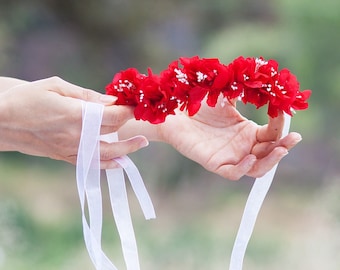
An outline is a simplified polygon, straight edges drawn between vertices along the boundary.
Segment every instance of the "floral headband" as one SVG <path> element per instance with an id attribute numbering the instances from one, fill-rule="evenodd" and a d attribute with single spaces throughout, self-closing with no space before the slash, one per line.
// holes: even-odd
<path id="1" fill-rule="evenodd" d="M 134 106 L 134 115 L 137 120 L 144 120 L 156 124 L 164 122 L 167 116 L 176 114 L 176 109 L 187 112 L 189 116 L 194 116 L 199 110 L 204 99 L 208 106 L 214 107 L 221 100 L 221 106 L 239 99 L 246 104 L 250 103 L 259 108 L 268 104 L 268 115 L 273 118 L 278 116 L 282 110 L 285 118 L 282 137 L 288 135 L 292 113 L 296 110 L 302 110 L 308 107 L 307 101 L 311 94 L 311 90 L 299 91 L 299 83 L 294 75 L 287 69 L 278 70 L 278 63 L 274 60 L 267 61 L 262 58 L 249 58 L 239 57 L 226 66 L 217 59 L 200 58 L 195 56 L 190 58 L 181 58 L 172 62 L 167 68 L 158 75 L 154 74 L 149 67 L 147 75 L 140 73 L 136 68 L 130 68 L 116 74 L 111 82 L 106 87 L 106 93 L 118 97 L 116 104 Z M 118 270 L 101 250 L 101 222 L 102 218 L 99 164 L 99 139 L 109 142 L 114 142 L 118 140 L 117 132 L 100 137 L 100 130 L 103 105 L 92 103 L 85 103 L 83 110 L 83 128 L 77 160 L 77 183 L 82 207 L 84 236 L 87 249 L 96 269 Z M 140 269 L 136 242 L 133 230 L 125 188 L 123 168 L 129 179 L 147 219 L 155 217 L 153 205 L 137 169 L 133 163 L 127 156 L 114 159 L 120 164 L 122 168 L 106 171 L 113 213 L 121 240 L 123 253 L 126 264 L 128 270 Z M 230 260 L 229 270 L 241 270 L 246 249 L 254 227 L 261 206 L 273 180 L 277 166 L 276 164 L 270 171 L 255 181 L 248 198 L 235 241 Z M 85 196 L 88 203 L 90 225 L 88 225 L 84 211 Z M 90 167 L 94 164 L 97 171 L 90 173 Z"/>
<path id="2" fill-rule="evenodd" d="M 154 74 L 149 67 L 147 75 L 139 73 L 136 68 L 129 68 L 116 74 L 111 82 L 105 87 L 107 95 L 113 95 L 119 97 L 115 104 L 135 106 L 134 115 L 137 120 L 144 120 L 156 124 L 164 122 L 167 115 L 174 114 L 177 108 L 182 111 L 186 110 L 189 116 L 193 116 L 200 108 L 202 100 L 206 97 L 207 106 L 215 107 L 219 96 L 223 95 L 222 107 L 227 100 L 239 99 L 245 103 L 250 103 L 259 108 L 268 104 L 268 115 L 273 118 L 278 116 L 278 111 L 283 111 L 292 117 L 292 112 L 308 108 L 307 100 L 311 94 L 311 90 L 300 91 L 298 79 L 286 68 L 279 71 L 277 61 L 271 59 L 267 61 L 262 58 L 239 57 L 229 64 L 225 65 L 215 58 L 201 58 L 196 56 L 189 58 L 182 57 L 170 63 L 167 69 L 163 71 L 158 75 Z"/>

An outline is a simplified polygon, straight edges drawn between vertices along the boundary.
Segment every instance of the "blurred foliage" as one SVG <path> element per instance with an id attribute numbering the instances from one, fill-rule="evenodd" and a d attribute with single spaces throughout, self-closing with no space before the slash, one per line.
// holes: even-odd
<path id="1" fill-rule="evenodd" d="M 57 75 L 74 83 L 102 91 L 116 71 L 134 66 L 145 72 L 149 65 L 157 72 L 165 68 L 169 62 L 181 56 L 201 55 L 207 57 L 219 57 L 223 62 L 228 63 L 239 55 L 252 56 L 260 56 L 277 59 L 282 67 L 287 67 L 298 76 L 302 89 L 312 89 L 313 93 L 310 102 L 310 110 L 297 113 L 292 122 L 292 129 L 302 133 L 306 148 L 314 148 L 329 158 L 323 162 L 324 166 L 330 160 L 332 170 L 334 161 L 339 159 L 340 145 L 340 124 L 334 123 L 333 116 L 339 114 L 340 53 L 338 48 L 340 44 L 340 3 L 332 0 L 319 1 L 267 0 L 216 1 L 190 0 L 181 1 L 95 0 L 74 1 L 58 0 L 34 0 L 29 2 L 22 0 L 2 0 L 0 12 L 0 74 L 31 80 Z M 266 115 L 264 111 L 257 111 L 251 106 L 244 107 L 240 104 L 241 111 L 248 117 L 260 123 L 266 123 Z"/>
<path id="2" fill-rule="evenodd" d="M 287 67 L 298 77 L 302 89 L 313 89 L 309 110 L 296 113 L 292 122 L 292 129 L 301 133 L 304 139 L 281 164 L 278 177 L 281 181 L 273 185 L 272 209 L 283 207 L 285 211 L 276 214 L 275 210 L 264 211 L 263 222 L 259 224 L 260 236 L 250 244 L 246 269 L 337 269 L 339 262 L 335 254 L 339 249 L 339 231 L 335 229 L 340 223 L 338 187 L 335 183 L 340 180 L 340 126 L 336 119 L 340 112 L 340 1 L 276 0 L 171 0 L 167 1 L 145 0 L 85 0 L 81 1 L 59 0 L 0 0 L 0 75 L 32 80 L 56 75 L 77 84 L 102 91 L 115 72 L 132 66 L 144 71 L 150 66 L 157 72 L 165 68 L 169 62 L 181 56 L 200 55 L 204 57 L 218 57 L 226 64 L 238 56 L 261 56 L 278 59 L 281 68 Z M 207 172 L 166 145 L 154 144 L 132 156 L 147 181 L 160 210 L 166 213 L 160 217 L 160 224 L 149 229 L 138 223 L 137 233 L 141 238 L 145 269 L 224 269 L 227 262 L 221 253 L 226 245 L 231 246 L 243 204 L 244 191 L 249 189 L 251 183 L 246 179 L 238 183 L 220 182 L 220 178 Z M 83 245 L 74 210 L 78 211 L 75 188 L 68 183 L 73 177 L 73 168 L 59 162 L 23 156 L 16 153 L 0 153 L 0 269 L 25 269 L 25 265 L 35 269 L 90 269 L 86 254 L 78 254 Z M 248 117 L 260 123 L 266 123 L 265 111 L 240 104 L 239 108 Z M 322 248 L 313 251 L 316 241 L 325 243 Z M 114 244 L 113 250 L 119 250 L 117 239 L 110 239 Z M 226 227 L 230 228 L 227 238 L 221 238 Z M 220 219 L 220 212 L 229 217 L 227 222 Z M 52 191 L 55 197 L 39 194 Z M 42 205 L 48 207 L 53 205 L 53 209 L 40 209 Z M 46 217 L 52 221 L 46 225 Z M 175 261 L 183 262 L 184 268 Z"/>
<path id="3" fill-rule="evenodd" d="M 218 57 L 227 63 L 239 55 L 260 56 L 277 59 L 283 67 L 288 67 L 298 76 L 302 88 L 314 89 L 311 101 L 311 109 L 297 120 L 298 125 L 302 126 L 301 130 L 307 130 L 306 136 L 321 137 L 331 139 L 335 133 L 339 135 L 339 125 L 334 125 L 326 115 L 339 113 L 338 99 L 340 98 L 339 84 L 340 38 L 340 3 L 331 0 L 319 1 L 268 0 L 216 1 L 177 1 L 95 0 L 74 1 L 58 0 L 10 1 L 2 0 L 0 27 L 1 45 L 0 72 L 4 75 L 15 76 L 30 80 L 55 75 L 102 91 L 105 85 L 118 70 L 134 66 L 144 71 L 150 66 L 157 71 L 164 69 L 170 61 L 182 55 L 200 55 L 210 57 Z M 317 132 L 313 130 L 316 126 L 320 127 Z"/>
<path id="4" fill-rule="evenodd" d="M 58 171 L 52 171 L 44 165 L 21 164 L 20 169 L 16 164 L 5 159 L 0 159 L 0 175 L 1 179 L 0 200 L 0 269 L 24 270 L 29 269 L 69 270 L 74 269 L 89 270 L 93 268 L 83 243 L 79 201 L 76 195 L 75 181 L 70 181 L 74 173 L 71 166 Z M 157 212 L 157 219 L 152 221 L 144 221 L 138 204 L 131 191 L 129 193 L 132 214 L 140 253 L 142 269 L 156 270 L 193 269 L 225 269 L 228 264 L 232 246 L 246 198 L 246 191 L 239 188 L 240 183 L 218 182 L 210 182 L 202 178 L 193 185 L 185 181 L 179 183 L 180 187 L 177 191 L 159 190 L 151 193 Z M 339 264 L 340 222 L 339 199 L 340 185 L 338 179 L 334 179 L 333 184 L 313 192 L 307 191 L 303 193 L 296 189 L 278 191 L 276 182 L 264 205 L 246 254 L 245 269 L 256 270 L 308 269 L 313 270 L 321 269 L 336 270 Z M 104 191 L 104 204 L 103 248 L 119 269 L 125 269 L 120 248 L 120 244 L 110 212 L 107 195 Z"/>

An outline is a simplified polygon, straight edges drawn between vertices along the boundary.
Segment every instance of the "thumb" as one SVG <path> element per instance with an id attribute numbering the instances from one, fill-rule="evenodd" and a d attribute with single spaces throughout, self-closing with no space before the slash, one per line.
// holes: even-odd
<path id="1" fill-rule="evenodd" d="M 93 90 L 87 89 L 76 85 L 66 81 L 58 77 L 52 77 L 47 79 L 41 80 L 40 82 L 48 84 L 50 87 L 49 89 L 63 96 L 80 99 L 85 101 L 99 103 L 105 105 L 110 105 L 114 104 L 117 99 L 116 97 L 102 94 Z"/>
<path id="2" fill-rule="evenodd" d="M 257 136 L 257 141 L 259 142 L 274 141 L 278 140 L 281 136 L 284 124 L 284 117 L 283 112 L 280 112 L 278 116 L 274 118 L 270 117 L 269 116 L 269 121 L 267 125 L 262 126 L 258 131 Z"/>

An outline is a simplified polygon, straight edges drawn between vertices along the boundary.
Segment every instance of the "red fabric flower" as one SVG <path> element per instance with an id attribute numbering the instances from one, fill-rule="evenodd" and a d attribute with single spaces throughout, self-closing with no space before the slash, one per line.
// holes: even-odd
<path id="1" fill-rule="evenodd" d="M 241 56 L 236 59 L 228 66 L 230 77 L 229 83 L 223 92 L 224 96 L 229 99 L 233 99 L 242 96 L 246 87 L 254 87 L 252 88 L 259 86 L 255 80 L 254 82 L 255 63 L 254 59 L 250 58 L 245 58 Z"/>
<path id="2" fill-rule="evenodd" d="M 111 83 L 106 86 L 106 94 L 115 96 L 118 98 L 116 102 L 117 105 L 127 105 L 136 106 L 138 103 L 138 89 L 140 88 L 141 82 L 145 79 L 145 75 L 140 74 L 137 69 L 133 68 L 128 69 L 120 72 L 115 75 Z"/>
<path id="3" fill-rule="evenodd" d="M 134 114 L 137 120 L 141 119 L 143 120 L 147 120 L 152 123 L 156 124 L 164 122 L 167 115 L 173 114 L 178 105 L 176 99 L 169 93 L 161 87 L 160 82 L 160 78 L 152 73 L 150 68 L 148 74 L 141 82 L 138 92 L 138 98 L 137 105 L 135 109 Z"/>
<path id="4" fill-rule="evenodd" d="M 174 61 L 167 67 L 169 68 L 160 73 L 160 80 L 162 88 L 165 91 L 179 104 L 181 105 L 180 110 L 184 110 L 186 107 L 188 102 L 189 92 L 191 87 L 188 80 L 188 77 L 179 66 L 178 61 Z"/>
<path id="5" fill-rule="evenodd" d="M 271 117 L 275 117 L 278 115 L 279 111 L 283 111 L 292 116 L 291 106 L 295 99 L 296 99 L 296 95 L 299 91 L 299 84 L 295 76 L 291 74 L 289 70 L 283 69 L 278 75 L 270 88 L 270 91 L 268 90 L 270 96 L 270 100 L 268 108 L 268 113 Z"/>
<path id="6" fill-rule="evenodd" d="M 308 108 L 308 103 L 306 101 L 310 96 L 312 92 L 310 89 L 308 89 L 301 92 L 297 93 L 296 98 L 293 103 L 292 102 L 291 108 L 295 110 L 303 110 Z"/>
<path id="7" fill-rule="evenodd" d="M 250 65 L 251 69 L 248 73 L 249 75 L 244 76 L 245 80 L 243 83 L 245 87 L 242 97 L 242 101 L 246 104 L 248 102 L 254 104 L 258 109 L 271 101 L 274 96 L 275 86 L 278 76 L 278 65 L 276 61 L 272 60 L 266 61 L 262 58 L 252 58 L 247 61 L 252 61 L 252 64 Z"/>
<path id="8" fill-rule="evenodd" d="M 191 58 L 180 58 L 181 63 L 183 66 L 183 72 L 187 74 L 189 83 L 191 86 L 190 94 L 193 98 L 192 103 L 197 104 L 198 102 L 201 103 L 202 99 L 208 94 L 207 100 L 207 104 L 212 107 L 214 107 L 220 94 L 227 86 L 231 79 L 229 69 L 224 65 L 220 63 L 218 59 L 209 59 L 205 58 L 201 59 L 196 56 Z M 195 106 L 198 111 L 201 104 Z M 194 92 L 198 92 L 195 95 Z"/>
<path id="9" fill-rule="evenodd" d="M 200 108 L 203 99 L 207 97 L 206 101 L 208 105 L 214 107 L 221 93 L 227 100 L 239 98 L 245 103 L 252 103 L 258 108 L 268 104 L 268 115 L 275 118 L 281 110 L 292 116 L 292 111 L 306 109 L 308 105 L 307 100 L 311 94 L 311 89 L 300 92 L 298 80 L 288 69 L 278 70 L 278 63 L 274 60 L 267 61 L 262 58 L 239 57 L 228 65 L 221 64 L 218 59 L 201 58 L 196 56 L 189 58 L 182 58 L 171 63 L 167 69 L 155 76 L 149 68 L 148 75 L 140 74 L 136 69 L 131 68 L 116 74 L 110 84 L 106 86 L 107 94 L 118 96 L 117 104 L 136 106 L 134 112 L 136 119 L 146 120 L 155 124 L 164 122 L 167 115 L 174 114 L 177 107 L 181 110 L 187 110 L 189 116 L 194 115 Z"/>

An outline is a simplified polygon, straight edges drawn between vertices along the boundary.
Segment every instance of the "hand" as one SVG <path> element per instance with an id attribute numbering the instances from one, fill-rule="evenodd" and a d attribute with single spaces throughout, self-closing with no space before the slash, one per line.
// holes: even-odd
<path id="1" fill-rule="evenodd" d="M 237 180 L 244 175 L 255 177 L 261 177 L 283 158 L 288 152 L 293 147 L 301 140 L 300 134 L 293 132 L 280 140 L 284 121 L 283 114 L 274 119 L 269 119 L 268 125 L 260 126 L 253 122 L 243 117 L 237 110 L 234 103 L 226 103 L 224 107 L 218 104 L 213 108 L 209 107 L 204 103 L 198 113 L 193 117 L 189 117 L 184 113 L 180 113 L 175 116 L 169 116 L 164 124 L 161 125 L 158 132 L 163 141 L 165 141 L 172 145 L 185 156 L 197 162 L 208 170 L 231 180 Z"/>
<path id="2" fill-rule="evenodd" d="M 77 153 L 81 131 L 82 119 L 82 109 L 81 100 L 100 103 L 106 105 L 111 105 L 105 107 L 104 112 L 101 133 L 106 133 L 115 131 L 129 119 L 133 117 L 132 109 L 126 106 L 111 106 L 114 102 L 116 98 L 110 96 L 102 95 L 94 91 L 82 88 L 55 77 L 33 82 L 23 82 L 0 93 L 0 151 L 18 151 L 26 154 L 47 157 L 54 159 L 61 160 L 74 164 L 76 163 Z M 108 168 L 115 167 L 116 163 L 112 159 L 129 153 L 149 144 L 144 136 L 137 136 L 126 140 L 110 144 L 101 141 L 101 168 Z"/>

